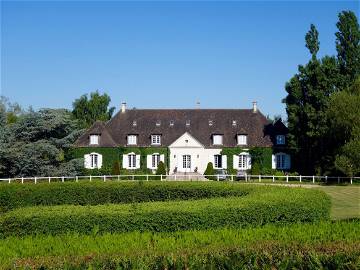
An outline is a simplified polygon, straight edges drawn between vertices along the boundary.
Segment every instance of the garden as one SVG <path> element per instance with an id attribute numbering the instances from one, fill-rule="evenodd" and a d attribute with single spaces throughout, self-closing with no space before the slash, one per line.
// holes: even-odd
<path id="1" fill-rule="evenodd" d="M 0 184 L 0 269 L 232 269 L 236 268 L 255 269 L 288 269 L 299 268 L 306 269 L 333 268 L 356 269 L 360 262 L 360 224 L 358 216 L 348 213 L 347 219 L 339 219 L 334 215 L 333 206 L 338 207 L 340 201 L 334 201 L 335 190 L 323 188 L 306 188 L 248 184 L 233 182 L 168 182 L 155 181 L 109 182 L 84 182 L 24 184 Z M 350 194 L 356 197 L 359 186 L 351 187 Z"/>

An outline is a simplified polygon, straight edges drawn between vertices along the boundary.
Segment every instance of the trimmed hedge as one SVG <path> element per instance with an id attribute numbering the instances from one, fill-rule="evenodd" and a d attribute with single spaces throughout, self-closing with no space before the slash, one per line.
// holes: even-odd
<path id="1" fill-rule="evenodd" d="M 240 196 L 248 194 L 253 187 L 246 185 L 242 185 L 227 183 L 176 182 L 151 182 L 104 182 L 54 183 L 29 184 L 19 185 L 0 185 L 0 213 L 8 211 L 15 208 L 42 205 L 61 205 L 65 204 L 82 205 L 93 205 L 113 203 L 127 203 L 138 202 L 161 201 L 199 199 L 205 198 L 231 196 Z"/>
<path id="2" fill-rule="evenodd" d="M 234 229 L 224 229 L 200 231 L 190 231 L 171 233 L 144 233 L 134 232 L 122 234 L 87 235 L 71 234 L 59 236 L 28 236 L 24 238 L 12 237 L 0 240 L 0 268 L 9 269 L 15 265 L 22 268 L 41 269 L 207 269 L 341 269 L 357 269 L 360 262 L 360 220 L 336 222 L 323 222 L 312 224 L 295 224 L 284 226 L 267 225 L 260 228 Z"/>
<path id="3" fill-rule="evenodd" d="M 247 196 L 237 197 L 207 199 L 192 201 L 161 202 L 139 203 L 120 205 L 76 206 L 61 206 L 20 208 L 4 214 L 0 219 L 0 237 L 6 237 L 12 235 L 23 236 L 31 234 L 61 234 L 69 232 L 77 232 L 83 234 L 91 234 L 95 230 L 100 233 L 111 232 L 145 231 L 168 232 L 180 230 L 217 228 L 226 226 L 231 227 L 241 227 L 249 225 L 263 225 L 269 223 L 283 224 L 301 222 L 311 222 L 330 218 L 330 199 L 323 191 L 293 188 L 273 187 L 255 187 Z"/>

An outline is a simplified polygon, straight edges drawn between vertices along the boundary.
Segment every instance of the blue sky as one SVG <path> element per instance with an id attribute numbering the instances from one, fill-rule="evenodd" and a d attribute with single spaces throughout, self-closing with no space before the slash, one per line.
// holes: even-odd
<path id="1" fill-rule="evenodd" d="M 43 1 L 37 2 L 25 1 L 19 2 L 1 1 L 1 93 L 24 106 L 61 108 L 71 108 L 73 100 L 81 95 L 97 89 L 110 95 L 114 106 L 118 109 L 121 102 L 126 101 L 129 107 L 146 108 L 193 108 L 199 99 L 202 108 L 250 108 L 253 100 L 258 101 L 260 110 L 267 115 L 286 114 L 281 100 L 287 95 L 284 89 L 285 82 L 296 72 L 298 64 L 306 63 L 310 57 L 304 45 L 304 36 L 313 22 L 320 32 L 320 55 L 335 54 L 335 38 L 337 15 L 341 10 L 352 10 L 359 14 L 359 2 L 334 1 L 328 2 L 294 1 L 264 2 L 124 2 L 69 1 L 59 2 Z"/>

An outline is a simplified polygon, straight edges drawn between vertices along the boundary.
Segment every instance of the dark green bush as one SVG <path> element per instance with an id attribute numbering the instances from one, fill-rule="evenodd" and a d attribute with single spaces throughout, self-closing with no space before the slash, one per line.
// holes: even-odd
<path id="1" fill-rule="evenodd" d="M 95 226 L 100 233 L 109 232 L 148 231 L 173 231 L 193 229 L 206 229 L 224 227 L 237 227 L 262 225 L 270 223 L 284 224 L 300 222 L 311 222 L 325 219 L 329 219 L 330 199 L 322 191 L 294 188 L 270 187 L 256 187 L 245 196 L 241 197 L 217 198 L 192 201 L 160 202 L 138 203 L 118 205 L 80 206 L 62 206 L 21 208 L 7 213 L 0 217 L 0 237 L 6 237 L 12 235 L 22 236 L 30 234 L 61 234 L 69 232 L 77 232 L 83 234 L 91 234 Z"/>
<path id="2" fill-rule="evenodd" d="M 161 160 L 158 165 L 158 167 L 156 171 L 156 175 L 163 175 L 163 176 L 167 174 L 166 171 L 165 165 Z"/>
<path id="3" fill-rule="evenodd" d="M 93 182 L 84 182 L 84 179 L 77 183 L 56 183 L 26 184 L 22 185 L 18 184 L 10 184 L 0 185 L 0 213 L 16 208 L 29 206 L 46 205 L 61 205 L 65 204 L 82 205 L 94 205 L 110 203 L 126 203 L 137 202 L 160 201 L 198 199 L 204 198 L 230 196 L 239 196 L 247 194 L 253 187 L 244 185 L 235 185 L 228 183 L 207 183 L 193 182 L 189 183 L 183 182 L 145 182 L 141 186 L 138 181 L 130 182 Z"/>
<path id="4" fill-rule="evenodd" d="M 214 170 L 212 162 L 209 162 L 207 165 L 207 167 L 204 173 L 204 175 L 207 179 L 211 180 L 215 180 L 214 173 L 215 173 Z"/>
<path id="5" fill-rule="evenodd" d="M 112 175 L 119 175 L 120 173 L 120 165 L 119 161 L 114 161 L 113 167 L 112 170 Z"/>

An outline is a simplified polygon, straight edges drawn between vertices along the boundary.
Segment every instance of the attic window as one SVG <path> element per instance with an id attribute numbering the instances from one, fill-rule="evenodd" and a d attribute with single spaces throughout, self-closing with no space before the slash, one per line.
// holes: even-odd
<path id="1" fill-rule="evenodd" d="M 209 120 L 209 126 L 212 126 L 213 124 L 213 120 Z"/>
<path id="2" fill-rule="evenodd" d="M 186 120 L 186 126 L 190 126 L 190 120 Z"/>
<path id="3" fill-rule="evenodd" d="M 160 126 L 161 125 L 161 121 L 159 120 L 156 121 L 156 126 Z"/>
<path id="4" fill-rule="evenodd" d="M 99 143 L 99 135 L 90 135 L 90 145 L 98 145 Z"/>
<path id="5" fill-rule="evenodd" d="M 237 121 L 235 120 L 232 121 L 232 126 L 236 126 L 237 125 Z"/>
<path id="6" fill-rule="evenodd" d="M 137 126 L 137 122 L 138 121 L 134 120 L 132 125 L 135 126 Z"/>
<path id="7" fill-rule="evenodd" d="M 170 120 L 170 126 L 174 126 L 174 120 Z"/>

